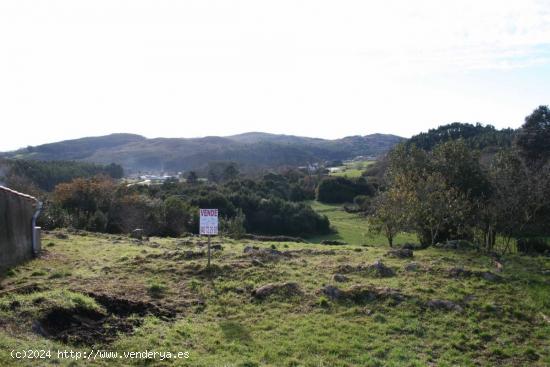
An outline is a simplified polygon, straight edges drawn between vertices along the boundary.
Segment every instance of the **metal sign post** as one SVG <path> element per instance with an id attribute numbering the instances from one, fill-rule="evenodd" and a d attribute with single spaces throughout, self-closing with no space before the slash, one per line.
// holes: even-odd
<path id="1" fill-rule="evenodd" d="M 211 235 L 218 235 L 218 209 L 200 209 L 200 232 L 199 230 L 200 235 L 206 235 L 208 238 L 208 262 L 207 267 L 210 268 L 211 258 Z"/>

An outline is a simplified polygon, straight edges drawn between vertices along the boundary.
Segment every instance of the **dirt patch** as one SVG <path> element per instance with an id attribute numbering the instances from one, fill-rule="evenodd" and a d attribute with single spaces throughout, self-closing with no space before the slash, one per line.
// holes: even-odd
<path id="1" fill-rule="evenodd" d="M 104 307 L 105 311 L 96 310 L 87 308 L 55 308 L 50 310 L 42 317 L 33 323 L 32 328 L 35 332 L 47 338 L 60 341 L 72 345 L 106 345 L 117 339 L 120 334 L 131 334 L 135 328 L 141 325 L 143 321 L 142 316 L 151 315 L 165 319 L 170 319 L 174 317 L 175 313 L 161 308 L 151 303 L 120 298 L 105 294 L 86 293 Z"/>
<path id="2" fill-rule="evenodd" d="M 151 315 L 165 319 L 170 319 L 175 317 L 175 312 L 161 308 L 154 304 L 149 302 L 137 301 L 121 298 L 106 294 L 88 293 L 86 294 L 95 299 L 97 303 L 101 304 L 109 313 L 122 317 L 127 317 L 134 314 L 140 316 Z"/>
<path id="3" fill-rule="evenodd" d="M 39 320 L 33 324 L 33 330 L 47 338 L 57 340 L 67 344 L 76 345 L 94 345 L 107 344 L 115 340 L 120 333 L 127 334 L 133 332 L 134 328 L 141 325 L 142 321 L 137 319 L 120 318 L 114 315 L 106 315 L 98 311 L 80 308 L 74 309 L 55 309 L 51 310 Z"/>

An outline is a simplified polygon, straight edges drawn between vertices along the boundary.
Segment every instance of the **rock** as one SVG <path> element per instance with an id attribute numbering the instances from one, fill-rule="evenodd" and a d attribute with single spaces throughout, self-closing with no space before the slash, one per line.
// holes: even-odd
<path id="1" fill-rule="evenodd" d="M 272 295 L 277 295 L 287 297 L 298 295 L 302 293 L 298 284 L 293 282 L 287 282 L 283 283 L 270 283 L 262 286 L 252 291 L 252 296 L 259 299 L 264 299 Z"/>
<path id="2" fill-rule="evenodd" d="M 223 250 L 223 248 L 221 244 L 214 244 L 216 245 L 211 245 L 211 250 Z"/>
<path id="3" fill-rule="evenodd" d="M 386 255 L 391 257 L 402 258 L 412 258 L 413 256 L 413 251 L 412 249 L 402 248 L 395 248 L 397 249 L 392 249 L 388 251 Z"/>
<path id="4" fill-rule="evenodd" d="M 419 268 L 419 264 L 416 262 L 411 262 L 405 265 L 405 271 L 412 272 L 414 272 L 418 270 Z"/>
<path id="5" fill-rule="evenodd" d="M 417 245 L 410 243 L 406 243 L 401 246 L 401 249 L 405 249 L 414 250 L 419 248 L 420 246 L 421 245 Z"/>
<path id="6" fill-rule="evenodd" d="M 451 301 L 445 300 L 441 300 L 437 299 L 435 300 L 431 300 L 427 302 L 427 306 L 433 309 L 442 310 L 453 311 L 462 312 L 463 308 L 459 305 Z"/>
<path id="7" fill-rule="evenodd" d="M 135 229 L 131 232 L 130 237 L 132 238 L 142 240 L 143 238 L 143 229 Z"/>
<path id="8" fill-rule="evenodd" d="M 345 282 L 349 281 L 349 278 L 347 276 L 338 273 L 333 275 L 332 280 L 336 282 Z"/>
<path id="9" fill-rule="evenodd" d="M 68 235 L 67 234 L 58 232 L 58 233 L 55 234 L 55 237 L 58 239 L 68 239 Z"/>
<path id="10" fill-rule="evenodd" d="M 391 277 L 395 275 L 395 273 L 393 270 L 382 263 L 381 260 L 377 260 L 376 262 L 366 267 L 366 270 L 370 273 L 376 276 L 381 277 Z"/>
<path id="11" fill-rule="evenodd" d="M 359 303 L 369 302 L 379 300 L 391 299 L 398 302 L 403 301 L 405 298 L 400 292 L 394 289 L 383 287 L 375 287 L 371 286 L 355 285 L 346 290 L 342 290 L 332 285 L 327 285 L 319 291 L 333 301 L 349 301 Z"/>
<path id="12" fill-rule="evenodd" d="M 336 246 L 347 245 L 347 243 L 343 241 L 335 240 L 324 240 L 320 242 L 322 243 L 320 244 L 325 245 L 334 245 Z"/>

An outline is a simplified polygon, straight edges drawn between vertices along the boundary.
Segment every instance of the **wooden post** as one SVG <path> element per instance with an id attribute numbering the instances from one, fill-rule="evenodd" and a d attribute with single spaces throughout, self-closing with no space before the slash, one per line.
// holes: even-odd
<path id="1" fill-rule="evenodd" d="M 208 260 L 207 267 L 210 268 L 211 258 L 211 236 L 209 235 L 207 235 L 208 239 Z"/>

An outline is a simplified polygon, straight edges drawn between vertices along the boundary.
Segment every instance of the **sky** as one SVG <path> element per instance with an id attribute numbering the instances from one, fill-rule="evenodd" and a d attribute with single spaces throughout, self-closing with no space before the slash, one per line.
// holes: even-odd
<path id="1" fill-rule="evenodd" d="M 0 11 L 0 151 L 61 140 L 120 132 L 136 133 L 149 137 L 191 137 L 259 131 L 328 138 L 375 133 L 390 133 L 406 137 L 454 121 L 491 123 L 497 127 L 520 127 L 525 117 L 538 106 L 550 104 L 550 1 L 528 0 L 400 0 L 364 1 L 284 0 L 270 1 L 194 0 L 190 1 L 96 0 L 1 0 Z"/>

